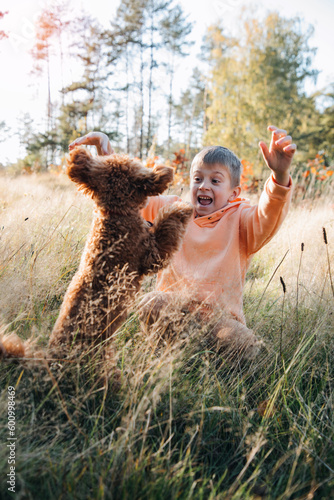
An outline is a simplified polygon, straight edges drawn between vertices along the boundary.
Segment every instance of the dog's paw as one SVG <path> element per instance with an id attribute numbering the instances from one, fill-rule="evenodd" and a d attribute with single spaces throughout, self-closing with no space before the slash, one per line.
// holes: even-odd
<path id="1" fill-rule="evenodd" d="M 190 220 L 193 214 L 193 208 L 187 202 L 179 201 L 181 202 L 176 202 L 172 204 L 161 209 L 157 220 L 164 221 L 174 221 L 183 225 L 187 224 Z"/>
<path id="2" fill-rule="evenodd" d="M 189 222 L 192 216 L 194 211 L 192 206 L 185 202 L 177 202 L 172 205 L 174 212 L 175 216 L 179 219 L 181 223 L 185 224 Z"/>

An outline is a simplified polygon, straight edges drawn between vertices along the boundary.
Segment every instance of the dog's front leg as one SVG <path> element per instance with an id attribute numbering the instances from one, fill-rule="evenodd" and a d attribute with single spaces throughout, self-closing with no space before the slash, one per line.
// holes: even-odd
<path id="1" fill-rule="evenodd" d="M 186 227 L 192 216 L 193 212 L 193 208 L 185 202 L 178 202 L 165 207 L 159 211 L 158 215 L 151 230 L 151 246 L 154 250 L 144 257 L 143 274 L 150 272 L 155 272 L 164 267 L 169 263 L 171 257 L 179 248 L 186 230 Z"/>

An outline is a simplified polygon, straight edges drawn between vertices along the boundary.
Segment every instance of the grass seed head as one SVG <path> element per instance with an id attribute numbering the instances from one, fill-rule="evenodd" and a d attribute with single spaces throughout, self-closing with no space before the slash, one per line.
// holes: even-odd
<path id="1" fill-rule="evenodd" d="M 282 277 L 280 277 L 280 280 L 283 290 L 284 295 L 286 292 L 286 286 L 284 281 Z"/>
<path id="2" fill-rule="evenodd" d="M 324 242 L 327 246 L 328 242 L 327 239 L 327 235 L 325 227 L 321 228 L 323 229 L 323 236 Z"/>

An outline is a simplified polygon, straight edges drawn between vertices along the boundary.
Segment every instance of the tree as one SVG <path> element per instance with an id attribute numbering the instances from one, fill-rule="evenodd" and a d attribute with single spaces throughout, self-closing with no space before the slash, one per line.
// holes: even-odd
<path id="1" fill-rule="evenodd" d="M 82 77 L 61 89 L 65 99 L 60 111 L 59 121 L 60 143 L 63 150 L 67 149 L 68 143 L 80 135 L 86 134 L 90 130 L 102 130 L 109 135 L 110 139 L 114 140 L 119 138 L 114 126 L 110 127 L 108 123 L 113 123 L 116 116 L 116 124 L 119 120 L 120 112 L 118 105 L 112 112 L 106 83 L 108 72 L 107 65 L 112 63 L 109 52 L 107 55 L 104 41 L 105 33 L 101 25 L 91 16 L 84 15 L 77 20 L 73 34 L 72 55 L 77 60 L 81 61 L 82 67 Z"/>
<path id="2" fill-rule="evenodd" d="M 20 145 L 24 147 L 26 151 L 26 155 L 18 164 L 22 169 L 28 172 L 39 171 L 43 169 L 46 170 L 48 167 L 48 157 L 47 153 L 50 148 L 48 133 L 37 133 L 34 129 L 34 121 L 28 113 L 23 114 L 18 121 L 18 133 Z"/>
<path id="3" fill-rule="evenodd" d="M 135 87 L 139 88 L 140 102 L 140 106 L 136 105 L 136 120 L 139 133 L 139 140 L 136 153 L 140 158 L 142 154 L 144 133 L 144 45 L 143 41 L 145 17 L 144 12 L 148 0 L 122 0 L 117 10 L 116 18 L 118 22 L 111 22 L 111 30 L 105 30 L 103 34 L 103 39 L 107 45 L 108 76 L 112 78 L 113 88 L 118 94 L 123 91 L 125 92 L 125 109 L 126 149 L 129 153 L 131 148 L 130 129 L 130 97 L 131 89 Z M 138 60 L 139 64 L 138 72 L 140 76 L 139 78 L 131 79 L 131 69 Z M 114 66 L 116 62 L 116 69 Z"/>
<path id="4" fill-rule="evenodd" d="M 52 103 L 51 92 L 51 67 L 50 63 L 53 50 L 53 38 L 56 37 L 58 41 L 60 62 L 60 70 L 61 80 L 63 83 L 63 49 L 62 36 L 65 29 L 70 25 L 70 21 L 65 19 L 69 9 L 66 2 L 55 1 L 48 8 L 44 8 L 37 21 L 36 26 L 36 41 L 31 52 L 34 62 L 34 69 L 37 74 L 41 74 L 43 70 L 43 62 L 46 66 L 47 78 L 47 91 L 48 95 L 47 102 L 47 117 L 45 131 L 38 134 L 33 138 L 31 145 L 28 145 L 27 150 L 30 146 L 33 148 L 35 143 L 36 147 L 45 148 L 45 159 L 46 169 L 49 162 L 54 162 L 54 155 L 59 147 L 57 147 L 57 140 L 58 134 L 55 129 L 55 112 L 56 106 Z"/>
<path id="5" fill-rule="evenodd" d="M 113 87 L 116 91 L 118 81 L 118 93 L 125 92 L 124 114 L 127 143 L 127 149 L 141 158 L 146 148 L 146 155 L 151 147 L 153 137 L 155 133 L 154 127 L 155 119 L 153 111 L 157 96 L 162 94 L 161 84 L 157 85 L 156 70 L 158 66 L 165 70 L 170 81 L 169 101 L 167 105 L 170 111 L 169 128 L 169 137 L 170 137 L 173 83 L 174 71 L 174 62 L 177 55 L 184 55 L 183 49 L 186 45 L 185 39 L 190 31 L 190 23 L 186 24 L 181 8 L 177 5 L 172 7 L 172 0 L 122 0 L 117 13 L 117 21 L 107 33 L 106 38 L 112 58 L 118 46 L 117 69 L 116 73 L 124 76 L 117 77 L 112 66 L 109 79 L 113 82 Z M 131 129 L 130 122 L 130 109 L 134 109 L 132 123 L 136 122 L 136 127 L 132 128 L 134 140 L 130 138 Z M 130 148 L 130 143 L 135 144 L 135 147 Z M 159 110 L 161 115 L 161 106 L 159 102 Z M 173 65 L 171 62 L 168 58 L 173 59 Z"/>
<path id="6" fill-rule="evenodd" d="M 103 57 L 102 48 L 100 42 L 100 37 L 102 30 L 101 26 L 90 16 L 83 16 L 78 19 L 75 28 L 76 41 L 71 46 L 76 49 L 74 57 L 81 61 L 83 69 L 82 77 L 78 80 L 64 87 L 61 92 L 66 97 L 71 98 L 71 102 L 62 106 L 61 113 L 63 117 L 68 112 L 72 119 L 76 118 L 76 123 L 72 123 L 72 131 L 80 128 L 82 133 L 88 130 L 88 115 L 93 109 L 98 110 L 99 106 L 97 102 L 101 94 L 101 83 L 103 80 L 103 72 L 102 61 Z M 82 121 L 80 127 L 78 127 L 78 120 Z"/>
<path id="7" fill-rule="evenodd" d="M 160 26 L 157 22 L 157 17 L 165 10 L 169 3 L 164 1 L 149 0 L 147 5 L 149 28 L 148 26 L 149 38 L 148 47 L 150 52 L 149 61 L 149 70 L 148 93 L 148 121 L 146 145 L 146 155 L 148 153 L 152 143 L 153 134 L 152 131 L 152 100 L 154 87 L 153 78 L 153 70 L 158 67 L 155 51 L 161 49 L 161 41 L 156 39 Z"/>
<path id="8" fill-rule="evenodd" d="M 258 155 L 257 143 L 263 136 L 269 123 L 273 123 L 287 129 L 298 141 L 298 133 L 304 118 L 304 110 L 314 107 L 313 101 L 305 95 L 304 85 L 307 78 L 316 78 L 317 72 L 311 68 L 312 60 L 315 50 L 309 47 L 309 41 L 313 28 L 304 29 L 299 18 L 286 19 L 275 13 L 271 13 L 261 22 L 257 19 L 247 19 L 244 24 L 241 39 L 237 40 L 227 34 L 221 26 L 212 27 L 208 34 L 209 55 L 212 63 L 209 85 L 212 102 L 207 112 L 210 122 L 205 138 L 206 143 L 224 143 L 239 155 L 254 161 Z"/>
<path id="9" fill-rule="evenodd" d="M 205 118 L 207 105 L 206 96 L 206 85 L 205 78 L 197 67 L 195 68 L 191 77 L 188 88 L 182 93 L 178 104 L 174 106 L 175 122 L 178 127 L 179 138 L 183 136 L 183 143 L 185 150 L 185 156 L 189 158 L 197 153 L 202 141 L 202 137 L 205 130 Z"/>
<path id="10" fill-rule="evenodd" d="M 320 132 L 319 130 L 320 143 L 318 146 L 318 150 L 323 149 L 325 150 L 332 161 L 334 161 L 334 83 L 332 83 L 324 94 L 325 100 L 324 108 L 321 114 L 320 121 Z"/>
<path id="11" fill-rule="evenodd" d="M 35 71 L 39 73 L 42 72 L 41 62 L 45 62 L 46 66 L 48 87 L 47 124 L 47 130 L 51 130 L 53 124 L 52 121 L 51 83 L 50 65 L 51 51 L 51 40 L 55 35 L 58 38 L 60 57 L 61 77 L 63 82 L 62 68 L 63 66 L 63 57 L 62 34 L 63 30 L 71 23 L 63 19 L 67 11 L 67 7 L 65 3 L 60 3 L 54 2 L 48 9 L 44 8 L 36 23 L 36 41 L 31 53 L 35 62 Z"/>
<path id="12" fill-rule="evenodd" d="M 323 154 L 327 162 L 334 161 L 334 82 L 326 88 L 317 92 L 311 96 L 314 104 L 309 110 L 308 114 L 301 130 L 299 139 L 305 152 L 305 159 L 314 159 L 318 153 Z"/>
<path id="13" fill-rule="evenodd" d="M 176 5 L 175 7 L 170 8 L 161 23 L 162 31 L 162 38 L 165 46 L 170 55 L 170 59 L 168 64 L 169 82 L 168 111 L 168 127 L 167 150 L 167 158 L 170 154 L 171 133 L 173 102 L 173 87 L 175 71 L 175 61 L 177 57 L 185 57 L 187 54 L 184 49 L 194 43 L 186 40 L 192 29 L 192 25 L 186 19 L 180 6 Z"/>

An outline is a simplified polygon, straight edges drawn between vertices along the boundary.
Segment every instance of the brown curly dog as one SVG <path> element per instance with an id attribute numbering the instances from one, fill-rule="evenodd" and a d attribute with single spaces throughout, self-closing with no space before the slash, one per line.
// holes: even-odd
<path id="1" fill-rule="evenodd" d="M 101 344 L 109 339 L 126 318 L 127 310 L 140 286 L 143 276 L 155 272 L 168 264 L 170 257 L 178 249 L 193 211 L 191 207 L 185 203 L 176 203 L 163 209 L 151 228 L 139 213 L 145 204 L 148 197 L 162 193 L 173 178 L 173 169 L 165 166 L 158 166 L 153 169 L 146 168 L 138 161 L 123 155 L 114 154 L 106 157 L 93 157 L 84 147 L 73 149 L 67 161 L 67 174 L 83 193 L 91 197 L 95 203 L 95 215 L 78 270 L 72 280 L 66 292 L 61 309 L 50 338 L 48 351 L 52 357 L 67 356 L 69 352 L 73 352 Z M 12 334 L 1 339 L 0 345 L 4 356 L 24 356 L 24 347 L 16 335 Z"/>

